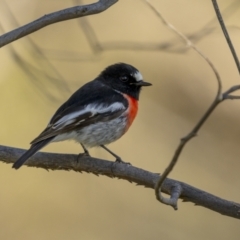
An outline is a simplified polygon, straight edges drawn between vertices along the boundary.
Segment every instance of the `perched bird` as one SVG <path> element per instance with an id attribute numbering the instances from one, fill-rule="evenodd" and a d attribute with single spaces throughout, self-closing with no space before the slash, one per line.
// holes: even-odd
<path id="1" fill-rule="evenodd" d="M 13 164 L 13 168 L 18 169 L 34 154 L 49 143 L 73 139 L 81 144 L 85 153 L 89 155 L 87 148 L 92 147 L 99 146 L 103 148 L 115 157 L 117 162 L 123 162 L 121 158 L 108 149 L 105 145 L 117 140 L 127 131 L 135 118 L 138 110 L 138 103 L 140 91 L 143 86 L 151 86 L 152 84 L 144 81 L 140 72 L 134 67 L 128 64 L 122 63 L 117 63 L 106 68 L 98 77 L 82 86 L 58 109 L 51 119 L 48 125 L 42 133 L 31 142 L 31 147 Z"/>

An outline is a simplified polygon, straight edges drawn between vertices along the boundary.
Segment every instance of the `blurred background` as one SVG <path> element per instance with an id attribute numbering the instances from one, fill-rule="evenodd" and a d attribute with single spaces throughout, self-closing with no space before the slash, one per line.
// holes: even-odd
<path id="1" fill-rule="evenodd" d="M 153 83 L 152 87 L 144 89 L 141 94 L 139 114 L 129 132 L 117 142 L 110 145 L 110 149 L 120 155 L 124 161 L 130 162 L 135 166 L 154 172 L 163 172 L 171 158 L 180 138 L 187 134 L 203 114 L 215 97 L 217 84 L 213 72 L 203 59 L 194 51 L 186 48 L 185 44 L 158 19 L 143 1 L 125 1 L 121 0 L 105 12 L 84 18 L 67 21 L 48 26 L 28 36 L 1 48 L 0 95 L 0 144 L 20 148 L 29 148 L 29 142 L 43 130 L 54 112 L 76 89 L 99 74 L 106 66 L 118 62 L 130 63 L 140 70 L 146 81 Z M 192 204 L 179 202 L 179 211 L 174 211 L 168 207 L 157 202 L 152 189 L 146 189 L 126 181 L 108 178 L 91 174 L 61 171 L 52 171 L 23 167 L 17 171 L 11 169 L 11 165 L 0 163 L 0 239 L 59 239 L 181 239 L 239 239 L 240 232 L 239 221 Z M 179 180 L 228 200 L 240 202 L 239 182 L 240 154 L 240 101 L 226 101 L 218 107 L 201 130 L 198 136 L 187 145 L 170 177 Z M 181 0 L 182 1 L 152 0 L 152 4 L 161 11 L 164 17 L 180 31 L 191 37 L 193 41 L 215 65 L 222 79 L 225 90 L 239 82 L 239 75 L 231 54 L 216 19 L 211 1 Z M 46 14 L 90 1 L 78 1 L 0 0 L 0 30 L 2 34 L 34 20 Z M 220 0 L 218 2 L 237 53 L 240 55 L 240 1 Z M 64 142 L 50 145 L 42 151 L 65 153 L 78 153 L 82 151 L 79 145 L 73 142 Z M 103 149 L 90 149 L 92 155 L 103 159 L 114 160 Z"/>

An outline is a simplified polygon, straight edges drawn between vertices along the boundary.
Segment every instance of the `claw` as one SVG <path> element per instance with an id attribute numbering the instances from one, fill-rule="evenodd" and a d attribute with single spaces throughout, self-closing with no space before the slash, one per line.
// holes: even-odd
<path id="1" fill-rule="evenodd" d="M 121 158 L 116 158 L 116 161 L 115 162 L 124 164 L 131 165 L 131 163 L 123 161 Z"/>

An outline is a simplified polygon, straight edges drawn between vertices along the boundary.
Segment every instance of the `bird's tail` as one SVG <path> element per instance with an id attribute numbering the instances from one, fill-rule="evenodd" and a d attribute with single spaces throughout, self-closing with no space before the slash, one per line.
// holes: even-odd
<path id="1" fill-rule="evenodd" d="M 29 150 L 28 150 L 13 164 L 12 168 L 19 169 L 28 159 L 29 158 L 42 148 L 48 144 L 54 137 L 53 137 L 46 139 L 36 143 L 31 146 Z"/>

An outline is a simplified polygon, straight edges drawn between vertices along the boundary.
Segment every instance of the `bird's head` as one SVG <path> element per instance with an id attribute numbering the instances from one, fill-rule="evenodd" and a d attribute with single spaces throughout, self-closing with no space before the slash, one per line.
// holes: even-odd
<path id="1" fill-rule="evenodd" d="M 150 86 L 153 84 L 144 81 L 141 73 L 134 67 L 128 64 L 124 63 L 116 63 L 118 64 L 111 65 L 106 68 L 99 76 L 100 81 L 105 84 L 114 89 L 115 90 L 133 97 L 138 100 L 141 88 L 145 86 Z"/>

